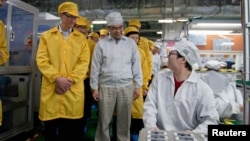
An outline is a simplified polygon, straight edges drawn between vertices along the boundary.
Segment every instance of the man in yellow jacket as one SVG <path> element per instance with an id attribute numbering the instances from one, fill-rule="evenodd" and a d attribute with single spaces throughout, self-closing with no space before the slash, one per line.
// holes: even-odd
<path id="1" fill-rule="evenodd" d="M 148 86 L 148 79 L 147 77 L 149 72 L 148 65 L 145 53 L 138 45 L 138 49 L 140 56 L 141 64 L 143 80 L 143 84 L 141 89 L 140 91 L 140 95 L 138 99 L 133 100 L 132 108 L 131 113 L 132 111 L 132 116 L 130 129 L 131 137 L 131 141 L 135 141 L 132 136 L 134 135 L 138 135 L 140 130 L 144 127 L 143 124 L 142 115 L 143 117 L 143 104 L 144 102 L 143 97 L 143 93 L 145 89 L 147 92 Z M 132 39 L 138 44 L 139 40 L 139 31 L 134 27 L 127 27 L 124 31 L 124 35 Z"/>
<path id="2" fill-rule="evenodd" d="M 84 107 L 84 86 L 83 81 L 88 71 L 90 56 L 86 38 L 78 31 L 73 29 L 73 27 L 78 17 L 78 5 L 72 2 L 64 2 L 58 6 L 58 13 L 61 19 L 61 23 L 57 26 L 42 33 L 40 37 L 40 40 L 36 58 L 37 65 L 42 74 L 41 92 L 40 95 L 39 119 L 44 122 L 45 132 L 45 140 L 53 141 L 70 140 L 78 141 L 83 140 L 83 126 L 82 122 Z"/>
<path id="3" fill-rule="evenodd" d="M 90 81 L 89 77 L 90 71 L 90 63 L 89 64 L 88 71 L 86 76 L 84 80 L 84 97 L 85 95 L 84 104 L 84 121 L 83 125 L 85 129 L 87 125 L 87 121 L 90 119 L 91 115 L 91 106 L 95 103 L 92 97 L 92 94 L 90 86 Z M 76 19 L 76 23 L 74 27 L 76 29 L 82 33 L 87 39 L 87 41 L 90 53 L 90 62 L 91 62 L 91 60 L 93 52 L 95 45 L 95 43 L 88 35 L 90 29 L 90 25 L 86 17 L 82 16 L 80 16 L 80 17 Z"/>
<path id="4" fill-rule="evenodd" d="M 6 30 L 5 32 L 5 26 L 1 20 L 0 21 L 0 65 L 3 65 L 8 60 L 9 56 L 9 54 L 7 50 L 6 36 L 5 34 Z M 0 7 L 2 7 L 6 1 L 7 0 L 0 0 Z"/>
<path id="5" fill-rule="evenodd" d="M 140 48 L 144 50 L 146 57 L 148 65 L 148 69 L 151 70 L 152 70 L 152 54 L 150 50 L 149 44 L 149 40 L 145 37 L 140 36 L 139 39 L 138 43 L 139 47 Z M 137 19 L 133 19 L 129 20 L 128 26 L 130 27 L 134 27 L 139 31 L 140 31 L 141 25 L 140 21 Z M 147 84 L 151 79 L 152 72 L 149 72 L 147 76 Z M 143 95 L 145 98 L 147 94 L 147 90 L 145 90 L 144 90 Z"/>

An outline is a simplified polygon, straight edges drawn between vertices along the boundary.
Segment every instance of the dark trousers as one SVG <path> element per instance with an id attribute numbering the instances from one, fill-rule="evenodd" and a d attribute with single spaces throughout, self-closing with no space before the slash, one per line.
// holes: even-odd
<path id="1" fill-rule="evenodd" d="M 80 119 L 65 119 L 62 118 L 58 119 L 51 120 L 47 121 L 44 121 L 44 125 L 45 129 L 44 133 L 45 137 L 45 141 L 83 141 L 84 139 L 83 131 L 83 127 L 82 118 Z"/>
<path id="2" fill-rule="evenodd" d="M 93 104 L 97 105 L 97 102 L 93 100 L 90 84 L 90 79 L 88 78 L 87 77 L 84 81 L 84 93 L 85 97 L 84 104 L 84 127 L 86 127 L 87 121 L 90 119 L 91 115 L 92 106 Z"/>

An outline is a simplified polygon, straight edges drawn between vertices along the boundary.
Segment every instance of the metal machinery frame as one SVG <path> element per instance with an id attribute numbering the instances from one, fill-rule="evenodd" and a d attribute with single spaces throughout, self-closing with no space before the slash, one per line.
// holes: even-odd
<path id="1" fill-rule="evenodd" d="M 242 1 L 242 24 L 243 28 L 244 44 L 244 62 L 243 79 L 244 103 L 245 110 L 244 111 L 244 124 L 249 124 L 250 122 L 249 111 L 250 113 L 250 94 L 249 89 L 246 84 L 247 81 L 248 83 L 250 79 L 249 74 L 250 76 L 249 68 L 250 62 L 249 60 L 250 52 L 249 48 L 250 38 L 249 34 L 250 30 L 250 8 L 249 10 L 250 5 L 250 1 L 249 0 L 246 0 Z"/>
<path id="2" fill-rule="evenodd" d="M 19 0 L 8 0 L 3 7 L 0 8 L 0 19 L 6 26 L 6 32 L 7 46 L 10 57 L 8 61 L 4 65 L 0 66 L 0 92 L 2 104 L 3 119 L 0 128 L 0 140 L 5 140 L 23 132 L 33 129 L 33 99 L 34 91 L 33 89 L 35 81 L 34 82 L 35 59 L 35 55 L 37 47 L 36 37 L 38 24 L 38 18 L 39 10 L 32 6 Z"/>

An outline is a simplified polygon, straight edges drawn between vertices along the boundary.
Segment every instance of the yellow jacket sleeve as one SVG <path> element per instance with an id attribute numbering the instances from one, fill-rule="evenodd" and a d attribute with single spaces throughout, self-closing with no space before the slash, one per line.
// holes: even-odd
<path id="1" fill-rule="evenodd" d="M 141 48 L 138 48 L 139 50 L 141 62 L 142 73 L 143 77 L 143 84 L 142 86 L 143 90 L 148 90 L 148 78 L 149 72 L 147 60 L 145 53 Z"/>
<path id="2" fill-rule="evenodd" d="M 146 58 L 148 65 L 148 70 L 152 70 L 152 54 L 149 49 L 148 39 L 144 37 L 140 37 L 139 44 L 139 48 L 143 49 L 145 53 Z M 151 78 L 152 72 L 153 71 L 149 71 L 147 75 L 148 82 Z"/>
<path id="3" fill-rule="evenodd" d="M 0 23 L 0 34 L 1 32 L 0 37 L 0 51 L 2 55 L 2 57 L 0 57 L 0 65 L 3 65 L 9 58 L 9 54 L 7 50 L 7 45 L 5 31 L 5 27 L 3 23 L 2 22 L 1 20 Z"/>

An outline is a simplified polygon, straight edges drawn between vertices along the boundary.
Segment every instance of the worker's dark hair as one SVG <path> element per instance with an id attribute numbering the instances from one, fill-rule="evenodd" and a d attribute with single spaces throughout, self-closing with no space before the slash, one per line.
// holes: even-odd
<path id="1" fill-rule="evenodd" d="M 192 71 L 192 66 L 186 61 L 185 67 L 190 71 Z M 180 58 L 185 56 L 182 56 L 177 50 L 177 58 Z"/>
<path id="2" fill-rule="evenodd" d="M 124 36 L 128 36 L 127 37 L 131 35 L 132 34 L 138 34 L 139 36 L 139 33 L 134 31 L 130 32 L 129 32 Z"/>

